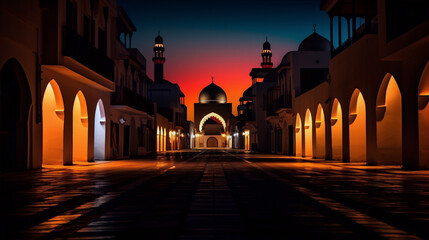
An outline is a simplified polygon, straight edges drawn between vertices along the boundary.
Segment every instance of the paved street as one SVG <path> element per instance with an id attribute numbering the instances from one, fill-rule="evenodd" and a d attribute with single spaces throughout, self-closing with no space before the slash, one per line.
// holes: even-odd
<path id="1" fill-rule="evenodd" d="M 429 239 L 429 171 L 403 171 L 394 166 L 370 167 L 363 165 L 305 159 L 297 159 L 280 156 L 209 150 L 172 152 L 149 159 L 108 161 L 61 167 L 46 167 L 42 170 L 1 174 L 1 239 L 97 239 L 112 238 L 135 239 L 379 239 Z"/>

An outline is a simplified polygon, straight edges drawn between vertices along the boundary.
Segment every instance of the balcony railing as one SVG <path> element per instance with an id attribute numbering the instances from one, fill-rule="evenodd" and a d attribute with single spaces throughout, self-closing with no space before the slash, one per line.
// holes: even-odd
<path id="1" fill-rule="evenodd" d="M 123 87 L 117 87 L 115 93 L 114 91 L 111 95 L 111 104 L 114 105 L 125 105 L 138 110 L 145 112 L 149 114 L 153 114 L 154 112 L 154 108 L 153 103 L 144 97 L 134 92 L 127 88 Z"/>
<path id="2" fill-rule="evenodd" d="M 348 39 L 339 46 L 333 50 L 332 54 L 332 58 L 333 57 L 337 55 L 349 47 L 354 43 L 363 37 L 368 34 L 374 34 L 378 33 L 378 26 L 376 22 L 370 25 L 370 28 L 366 27 L 366 25 L 364 24 L 359 27 L 356 31 L 355 35 L 351 38 Z"/>
<path id="3" fill-rule="evenodd" d="M 63 27 L 63 55 L 68 56 L 101 75 L 114 82 L 114 64 L 113 60 L 108 57 L 98 49 L 93 46 L 87 41 L 72 29 L 68 27 Z"/>

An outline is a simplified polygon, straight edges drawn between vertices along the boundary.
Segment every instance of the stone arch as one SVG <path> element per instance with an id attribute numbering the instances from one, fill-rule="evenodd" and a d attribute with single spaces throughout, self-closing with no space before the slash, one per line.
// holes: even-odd
<path id="1" fill-rule="evenodd" d="M 398 85 L 394 77 L 388 73 L 384 78 L 379 89 L 376 102 L 376 116 L 377 138 L 378 160 L 379 164 L 402 164 L 402 96 Z"/>
<path id="2" fill-rule="evenodd" d="M 343 158 L 343 146 L 342 141 L 343 137 L 342 116 L 342 110 L 341 105 L 338 99 L 336 97 L 333 102 L 330 124 L 331 124 L 331 128 L 332 154 L 332 158 L 336 160 L 342 160 Z"/>
<path id="3" fill-rule="evenodd" d="M 79 161 L 84 162 L 88 160 L 88 120 L 87 105 L 85 97 L 81 90 L 76 95 L 73 106 L 73 162 Z"/>
<path id="4" fill-rule="evenodd" d="M 429 165 L 429 103 L 429 61 L 425 67 L 421 76 L 418 89 L 418 104 L 419 134 L 419 160 L 421 165 L 428 167 Z"/>
<path id="5" fill-rule="evenodd" d="M 48 83 L 46 87 L 43 95 L 42 108 L 42 122 L 43 130 L 42 134 L 43 138 L 43 160 L 42 164 L 50 165 L 55 164 L 55 165 L 60 164 L 60 165 L 64 164 L 63 158 L 64 124 L 64 104 L 62 95 L 61 90 L 57 82 L 53 79 Z"/>
<path id="6" fill-rule="evenodd" d="M 326 142 L 325 135 L 326 137 L 325 128 L 326 127 L 325 120 L 325 116 L 323 108 L 321 104 L 319 104 L 317 108 L 315 119 L 316 141 L 315 140 L 316 148 L 316 158 L 326 158 L 326 148 L 325 150 L 326 145 L 325 140 Z"/>
<path id="7" fill-rule="evenodd" d="M 359 89 L 355 89 L 353 93 L 350 101 L 349 112 L 349 133 L 350 155 L 350 162 L 366 162 L 366 106 L 364 98 L 362 94 Z"/>
<path id="8" fill-rule="evenodd" d="M 0 171 L 4 171 L 18 169 L 26 169 L 28 164 L 28 127 L 30 108 L 32 104 L 31 92 L 26 75 L 20 63 L 15 59 L 9 59 L 3 66 L 0 71 L 0 139 L 1 143 L 0 150 Z"/>
<path id="9" fill-rule="evenodd" d="M 106 121 L 105 110 L 104 105 L 102 99 L 99 99 L 96 106 L 94 122 L 94 159 L 105 159 L 105 149 L 106 129 Z"/>
<path id="10" fill-rule="evenodd" d="M 302 123 L 301 118 L 298 112 L 296 116 L 295 133 L 295 139 L 296 145 L 295 152 L 295 156 L 301 156 L 303 155 L 302 146 Z"/>
<path id="11" fill-rule="evenodd" d="M 214 112 L 212 112 L 204 116 L 201 120 L 199 124 L 199 131 L 202 132 L 203 126 L 206 121 L 212 117 L 216 118 L 217 119 L 221 122 L 222 125 L 224 130 L 226 129 L 226 123 L 223 117 L 222 117 L 218 114 Z"/>
<path id="12" fill-rule="evenodd" d="M 305 151 L 304 156 L 307 157 L 312 157 L 313 155 L 313 131 L 312 116 L 309 108 L 308 110 L 307 108 L 306 112 L 304 125 L 305 145 Z"/>

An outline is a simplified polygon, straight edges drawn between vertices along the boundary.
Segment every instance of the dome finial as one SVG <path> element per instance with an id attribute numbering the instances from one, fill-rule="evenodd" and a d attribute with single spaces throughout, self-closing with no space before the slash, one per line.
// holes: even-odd
<path id="1" fill-rule="evenodd" d="M 214 79 L 213 75 L 211 78 L 213 84 Z"/>
<path id="2" fill-rule="evenodd" d="M 267 39 L 267 35 L 266 37 L 266 41 L 269 41 Z"/>
<path id="3" fill-rule="evenodd" d="M 313 29 L 315 33 L 316 31 L 316 24 L 313 24 Z"/>

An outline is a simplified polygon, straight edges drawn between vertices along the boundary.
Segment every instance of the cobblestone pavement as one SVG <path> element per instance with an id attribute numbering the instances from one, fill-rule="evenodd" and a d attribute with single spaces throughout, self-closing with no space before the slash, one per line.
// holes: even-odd
<path id="1" fill-rule="evenodd" d="M 429 239 L 429 171 L 404 171 L 394 166 L 373 167 L 329 161 L 298 159 L 281 156 L 209 150 L 169 152 L 150 159 L 108 161 L 67 166 L 48 166 L 40 170 L 0 174 L 1 239 L 104 239 L 108 238 L 125 239 L 368 239 Z"/>

